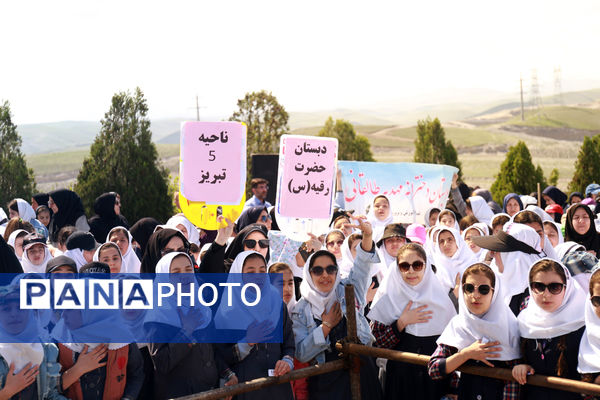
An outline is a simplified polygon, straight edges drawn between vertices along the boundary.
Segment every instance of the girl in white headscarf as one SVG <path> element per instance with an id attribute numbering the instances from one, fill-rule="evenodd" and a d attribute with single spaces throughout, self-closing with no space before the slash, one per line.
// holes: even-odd
<path id="1" fill-rule="evenodd" d="M 198 246 L 200 246 L 199 235 L 198 229 L 184 216 L 179 214 L 170 218 L 165 225 L 167 227 L 177 229 L 182 232 L 188 241 L 188 242 L 196 244 Z"/>
<path id="2" fill-rule="evenodd" d="M 342 280 L 335 257 L 326 250 L 317 251 L 308 259 L 303 271 L 304 276 L 300 288 L 302 297 L 294 308 L 292 315 L 294 333 L 296 344 L 296 357 L 301 362 L 307 362 L 313 359 L 319 364 L 339 359 L 338 352 L 335 348 L 335 342 L 347 336 L 345 314 L 352 312 L 356 313 L 357 335 L 362 344 L 369 345 L 373 339 L 364 312 L 367 288 L 370 282 L 370 274 L 371 264 L 379 262 L 379 258 L 374 250 L 373 235 L 370 223 L 361 218 L 351 217 L 359 223 L 352 226 L 361 230 L 363 238 L 357 249 L 353 267 L 348 278 Z M 350 399 L 349 371 L 341 370 L 309 378 L 309 398 L 314 399 Z M 365 357 L 361 366 L 361 391 L 364 398 L 377 399 L 381 397 L 381 387 L 378 380 L 375 365 L 371 359 Z M 355 304 L 346 304 L 344 283 L 354 284 Z"/>
<path id="3" fill-rule="evenodd" d="M 28 241 L 27 235 L 24 240 L 23 253 L 21 261 L 21 264 L 25 273 L 32 272 L 41 273 L 45 273 L 47 263 L 52 259 L 52 255 L 50 253 L 46 244 L 36 240 Z"/>
<path id="4" fill-rule="evenodd" d="M 462 233 L 462 237 L 465 241 L 475 256 L 476 260 L 480 262 L 484 262 L 487 254 L 486 250 L 476 245 L 471 239 L 474 237 L 488 236 L 489 232 L 487 226 L 483 223 L 476 223 L 466 228 Z"/>
<path id="5" fill-rule="evenodd" d="M 562 232 L 561 225 L 553 221 L 543 221 L 544 232 L 546 237 L 551 244 L 555 251 L 558 245 L 564 243 L 564 238 Z"/>
<path id="6" fill-rule="evenodd" d="M 268 275 L 264 275 L 267 271 L 266 260 L 260 253 L 253 251 L 244 251 L 237 255 L 231 267 L 229 281 L 245 281 L 249 275 L 262 274 L 257 280 L 262 292 L 261 301 L 257 306 L 249 307 L 248 312 L 241 315 L 242 306 L 240 298 L 234 297 L 233 306 L 225 307 L 223 301 L 220 306 L 215 318 L 215 326 L 219 329 L 247 329 L 246 339 L 255 343 L 243 343 L 220 345 L 221 352 L 227 360 L 233 360 L 233 370 L 241 381 L 247 381 L 267 376 L 268 370 L 272 369 L 274 377 L 284 375 L 293 369 L 294 365 L 293 360 L 295 347 L 291 321 L 287 312 L 280 313 L 282 297 L 270 283 Z M 270 398 L 292 400 L 293 396 L 290 385 L 278 385 L 241 395 L 235 397 L 244 400 Z M 257 336 L 250 333 L 255 331 L 255 327 L 264 326 L 268 326 L 265 330 L 269 332 L 273 329 L 282 329 L 283 333 L 282 343 L 256 343 Z M 269 335 L 269 333 L 260 333 L 258 336 Z M 235 316 L 231 310 L 236 310 Z"/>
<path id="7" fill-rule="evenodd" d="M 367 214 L 367 221 L 371 224 L 373 231 L 373 238 L 375 242 L 379 241 L 383 234 L 385 227 L 393 222 L 393 217 L 389 200 L 385 195 L 379 195 L 374 198 L 368 213 Z"/>
<path id="8" fill-rule="evenodd" d="M 444 289 L 431 268 L 427 264 L 425 251 L 419 244 L 409 243 L 400 248 L 396 262 L 391 266 L 379 288 L 368 316 L 371 320 L 371 329 L 376 339 L 374 346 L 388 348 L 400 351 L 424 354 L 432 354 L 436 347 L 436 341 L 448 323 L 457 313 L 449 296 L 444 296 Z M 385 398 L 424 399 L 437 400 L 450 392 L 450 381 L 446 380 L 433 382 L 427 374 L 426 368 L 388 360 L 386 367 L 386 377 L 384 390 Z"/>
<path id="9" fill-rule="evenodd" d="M 441 228 L 437 238 L 437 248 L 433 256 L 436 269 L 436 275 L 448 292 L 457 286 L 457 280 L 467 267 L 477 261 L 476 257 L 460 235 L 458 231 L 452 228 Z"/>
<path id="10" fill-rule="evenodd" d="M 584 381 L 592 383 L 600 384 L 600 267 L 596 267 L 592 272 L 589 286 L 590 296 L 586 299 L 585 310 L 585 323 L 586 329 L 580 344 L 578 360 L 578 372 L 581 373 Z"/>
<path id="11" fill-rule="evenodd" d="M 533 263 L 529 272 L 529 287 L 531 295 L 528 305 L 518 316 L 520 334 L 523 339 L 524 362 L 513 369 L 513 376 L 520 384 L 525 385 L 527 375 L 536 374 L 579 380 L 577 369 L 577 357 L 584 329 L 585 292 L 571 276 L 567 268 L 557 261 L 546 258 Z M 526 385 L 523 389 L 525 399 L 581 399 L 580 395 L 551 389 Z"/>
<path id="12" fill-rule="evenodd" d="M 114 243 L 110 242 L 106 242 L 101 245 L 95 252 L 93 257 L 93 261 L 98 261 L 107 264 L 110 268 L 112 274 L 117 274 L 127 272 L 127 265 L 121 254 L 119 247 Z"/>
<path id="13" fill-rule="evenodd" d="M 449 323 L 437 341 L 438 347 L 431 357 L 428 366 L 429 375 L 434 379 L 441 379 L 453 373 L 457 368 L 466 363 L 502 367 L 513 367 L 520 358 L 519 330 L 516 318 L 503 300 L 502 292 L 503 286 L 491 268 L 482 263 L 476 263 L 466 269 L 461 278 L 461 293 L 459 297 L 459 313 Z M 518 394 L 519 388 L 515 382 L 508 382 L 461 373 L 458 388 L 458 399 L 503 399 L 505 392 Z"/>
<path id="14" fill-rule="evenodd" d="M 443 226 L 454 229 L 460 232 L 460 228 L 455 214 L 452 210 L 444 209 L 439 214 L 436 222 L 436 226 Z"/>
<path id="15" fill-rule="evenodd" d="M 356 249 L 362 239 L 362 235 L 357 233 L 353 233 L 346 238 L 342 247 L 342 259 L 340 265 L 340 274 L 342 279 L 348 277 L 352 268 L 356 254 Z"/>
<path id="16" fill-rule="evenodd" d="M 121 226 L 112 228 L 106 238 L 106 242 L 112 242 L 117 244 L 122 255 L 123 261 L 125 268 L 121 268 L 122 272 L 129 273 L 139 273 L 140 271 L 141 262 L 136 254 L 132 244 L 133 238 L 129 231 Z"/>
<path id="17" fill-rule="evenodd" d="M 493 211 L 491 209 L 484 198 L 480 196 L 471 196 L 467 201 L 467 214 L 471 209 L 471 212 L 477 220 L 491 226 L 491 221 L 494 215 Z"/>
<path id="18" fill-rule="evenodd" d="M 32 207 L 26 200 L 19 198 L 12 200 L 8 205 L 10 218 L 18 217 L 32 224 L 37 234 L 47 239 L 48 237 L 48 230 L 40 221 L 36 219 L 36 214 Z"/>
<path id="19" fill-rule="evenodd" d="M 22 260 L 23 252 L 23 243 L 24 237 L 30 233 L 25 230 L 21 229 L 17 229 L 11 233 L 8 239 L 7 243 L 13 248 L 18 259 L 20 261 Z"/>

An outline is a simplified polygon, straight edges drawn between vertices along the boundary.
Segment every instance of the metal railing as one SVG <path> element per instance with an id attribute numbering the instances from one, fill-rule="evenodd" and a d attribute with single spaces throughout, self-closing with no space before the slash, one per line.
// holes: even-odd
<path id="1" fill-rule="evenodd" d="M 368 346 L 360 344 L 357 336 L 356 319 L 355 313 L 346 313 L 347 323 L 347 337 L 342 341 L 336 343 L 336 349 L 340 351 L 344 358 L 342 359 L 300 369 L 281 376 L 273 377 L 264 377 L 230 386 L 178 398 L 174 400 L 215 400 L 289 382 L 295 380 L 302 379 L 346 368 L 350 374 L 350 380 L 352 400 L 361 400 L 360 383 L 360 355 L 385 359 L 423 366 L 428 364 L 430 356 Z M 562 378 L 539 375 L 532 375 L 527 377 L 527 384 L 571 392 L 592 395 L 600 395 L 600 385 Z M 464 365 L 456 369 L 464 373 L 507 381 L 515 381 L 511 369 Z M 345 286 L 346 305 L 355 304 L 354 289 L 352 285 Z"/>

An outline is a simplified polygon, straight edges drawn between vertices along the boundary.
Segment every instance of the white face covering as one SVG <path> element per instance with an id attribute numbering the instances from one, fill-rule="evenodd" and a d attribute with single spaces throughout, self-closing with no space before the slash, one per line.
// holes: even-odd
<path id="1" fill-rule="evenodd" d="M 586 330 L 581 339 L 578 360 L 578 372 L 583 374 L 590 373 L 596 373 L 600 372 L 600 319 L 596 314 L 593 306 L 589 297 L 587 297 L 585 304 L 585 322 Z M 600 268 L 596 268 L 592 275 L 600 274 Z"/>
<path id="2" fill-rule="evenodd" d="M 464 241 L 457 230 L 450 228 L 443 228 L 439 230 L 437 249 L 434 253 L 434 264 L 437 270 L 436 275 L 446 289 L 447 292 L 455 287 L 457 274 L 462 275 L 465 269 L 477 261 L 475 255 Z M 439 246 L 439 237 L 444 232 L 450 232 L 453 236 L 457 245 L 457 249 L 452 257 L 445 256 Z"/>
<path id="3" fill-rule="evenodd" d="M 457 348 L 459 351 L 469 346 L 476 341 L 488 342 L 499 341 L 501 349 L 499 358 L 493 360 L 506 361 L 519 359 L 521 355 L 519 330 L 517 320 L 511 310 L 502 300 L 502 284 L 496 275 L 494 289 L 490 306 L 487 312 L 482 315 L 476 315 L 470 312 L 465 302 L 463 289 L 461 284 L 459 299 L 459 314 L 453 318 L 437 341 L 438 344 L 443 344 Z"/>
<path id="4" fill-rule="evenodd" d="M 427 305 L 426 311 L 433 311 L 432 319 L 425 323 L 410 324 L 405 328 L 407 333 L 416 336 L 425 337 L 429 336 L 440 335 L 448 323 L 456 313 L 454 306 L 448 295 L 444 295 L 446 291 L 440 282 L 435 276 L 430 266 L 425 263 L 423 279 L 417 285 L 412 286 L 405 282 L 396 263 L 392 263 L 375 296 L 369 315 L 369 319 L 378 321 L 386 325 L 392 325 L 401 315 L 409 301 L 413 302 L 412 309 Z"/>
<path id="5" fill-rule="evenodd" d="M 548 312 L 539 307 L 533 298 L 533 292 L 530 285 L 529 289 L 532 294 L 527 307 L 518 315 L 519 327 L 522 338 L 535 339 L 549 339 L 568 334 L 581 328 L 584 324 L 585 292 L 570 274 L 567 268 L 561 263 L 557 262 L 563 268 L 566 278 L 566 283 L 565 294 L 562 302 L 558 309 L 552 312 Z M 543 260 L 552 260 L 547 257 L 531 265 L 531 267 Z"/>

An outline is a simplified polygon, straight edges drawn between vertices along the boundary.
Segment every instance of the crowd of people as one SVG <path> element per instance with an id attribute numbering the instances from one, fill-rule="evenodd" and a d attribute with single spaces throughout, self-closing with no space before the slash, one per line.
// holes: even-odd
<path id="1" fill-rule="evenodd" d="M 600 384 L 600 234 L 597 229 L 600 195 L 600 185 L 591 183 L 584 192 L 567 195 L 554 186 L 545 188 L 540 199 L 534 194 L 507 194 L 501 206 L 493 201 L 489 191 L 458 183 L 455 175 L 447 207 L 428 209 L 421 223 L 402 224 L 395 221 L 388 197 L 376 196 L 365 216 L 346 210 L 339 178 L 330 232 L 298 243 L 279 230 L 273 207 L 267 201 L 268 181 L 256 177 L 252 182 L 252 196 L 236 222 L 220 217 L 218 231 L 201 230 L 180 213 L 163 222 L 149 216 L 130 225 L 120 210 L 127 210 L 118 193 L 104 193 L 95 200 L 95 215 L 88 219 L 79 195 L 66 188 L 7 203 L 8 215 L 0 208 L 0 271 L 7 273 L 110 273 L 121 280 L 133 273 L 280 273 L 283 277 L 282 295 L 286 308 L 280 315 L 253 315 L 247 331 L 277 326 L 284 333 L 281 343 L 91 343 L 77 339 L 76 330 L 67 332 L 62 319 L 50 318 L 47 338 L 31 341 L 27 324 L 0 317 L 0 337 L 19 337 L 28 343 L 0 343 L 0 399 L 120 399 L 175 398 L 262 377 L 283 375 L 297 369 L 341 358 L 334 344 L 347 336 L 347 312 L 355 312 L 358 338 L 361 344 L 431 356 L 427 367 L 360 356 L 360 386 L 363 399 L 580 399 L 580 394 L 527 385 L 527 375 L 541 374 Z M 239 395 L 235 399 L 351 399 L 349 371 L 339 370 Z M 511 368 L 514 381 L 505 381 L 457 372 L 463 364 Z M 159 321 L 177 335 L 194 338 L 203 327 L 183 323 L 175 311 Z M 18 293 L 11 286 L 0 289 L 0 312 L 7 316 L 19 303 Z M 344 284 L 353 284 L 356 304 L 346 303 Z M 102 313 L 79 319 L 80 326 L 95 326 Z M 130 311 L 128 324 L 155 324 Z"/>

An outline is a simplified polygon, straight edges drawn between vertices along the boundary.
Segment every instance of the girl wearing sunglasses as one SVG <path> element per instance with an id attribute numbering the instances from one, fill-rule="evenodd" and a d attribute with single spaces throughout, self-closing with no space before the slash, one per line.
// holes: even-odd
<path id="1" fill-rule="evenodd" d="M 590 296 L 586 301 L 585 310 L 585 319 L 586 331 L 581 340 L 578 359 L 578 370 L 582 375 L 582 380 L 587 382 L 600 384 L 600 268 L 597 267 L 592 273 L 589 286 Z"/>
<path id="2" fill-rule="evenodd" d="M 462 274 L 459 299 L 459 312 L 449 323 L 437 341 L 438 346 L 432 356 L 428 365 L 429 375 L 434 379 L 442 379 L 453 373 L 457 368 L 466 363 L 470 365 L 486 365 L 492 367 L 511 367 L 518 363 L 520 356 L 520 345 L 517 319 L 503 300 L 500 280 L 490 267 L 482 263 L 475 263 L 467 268 Z M 514 382 L 508 382 L 462 373 L 458 384 L 457 391 L 459 399 L 517 399 L 519 394 L 519 385 Z"/>
<path id="3" fill-rule="evenodd" d="M 356 316 L 358 336 L 362 344 L 369 345 L 373 339 L 364 313 L 366 292 L 370 279 L 369 273 L 372 264 L 380 261 L 374 249 L 372 225 L 363 217 L 351 217 L 358 223 L 351 226 L 362 231 L 363 239 L 357 247 L 356 257 L 348 278 L 341 280 L 335 255 L 326 250 L 316 251 L 308 260 L 303 269 L 303 280 L 300 286 L 302 296 L 292 313 L 293 326 L 296 344 L 296 356 L 299 361 L 318 364 L 339 359 L 338 352 L 335 348 L 335 343 L 345 337 L 347 332 L 346 312 L 355 312 Z M 351 399 L 349 371 L 341 370 L 308 378 L 309 398 L 315 400 Z M 377 376 L 375 364 L 371 358 L 361 357 L 360 384 L 363 398 L 376 399 L 381 398 L 381 388 Z M 354 284 L 356 303 L 347 308 L 344 288 L 344 284 Z"/>
<path id="4" fill-rule="evenodd" d="M 396 263 L 390 266 L 373 301 L 372 307 L 368 316 L 371 320 L 371 327 L 376 340 L 374 346 L 415 353 L 432 354 L 436 348 L 436 341 L 448 323 L 456 313 L 453 303 L 448 296 L 439 295 L 445 291 L 431 268 L 427 266 L 425 249 L 415 243 L 409 243 L 401 247 L 398 252 Z M 388 360 L 386 368 L 386 375 L 384 391 L 384 399 L 423 399 L 438 400 L 444 395 L 450 393 L 450 379 L 432 381 L 424 367 Z"/>
<path id="5" fill-rule="evenodd" d="M 327 234 L 325 238 L 325 243 L 326 249 L 334 255 L 338 264 L 341 262 L 342 256 L 342 245 L 344 244 L 345 238 L 344 233 L 338 229 L 334 229 Z"/>
<path id="6" fill-rule="evenodd" d="M 531 295 L 527 307 L 519 314 L 518 319 L 522 343 L 524 363 L 513 368 L 513 376 L 520 384 L 525 385 L 527 375 L 538 374 L 580 380 L 577 370 L 577 360 L 581 338 L 585 329 L 584 322 L 585 292 L 571 276 L 567 268 L 560 263 L 551 259 L 545 258 L 533 263 L 529 273 L 529 287 Z M 535 386 L 524 386 L 523 391 L 523 399 L 580 399 L 581 395 Z"/>
<path id="7" fill-rule="evenodd" d="M 217 219 L 223 224 L 218 230 L 216 239 L 207 250 L 199 266 L 199 272 L 204 273 L 228 273 L 236 257 L 244 251 L 255 251 L 261 254 L 265 258 L 268 264 L 270 258 L 268 234 L 268 230 L 264 225 L 256 224 L 251 224 L 241 229 L 228 246 L 228 241 L 232 236 L 234 229 L 234 222 L 221 216 Z"/>

